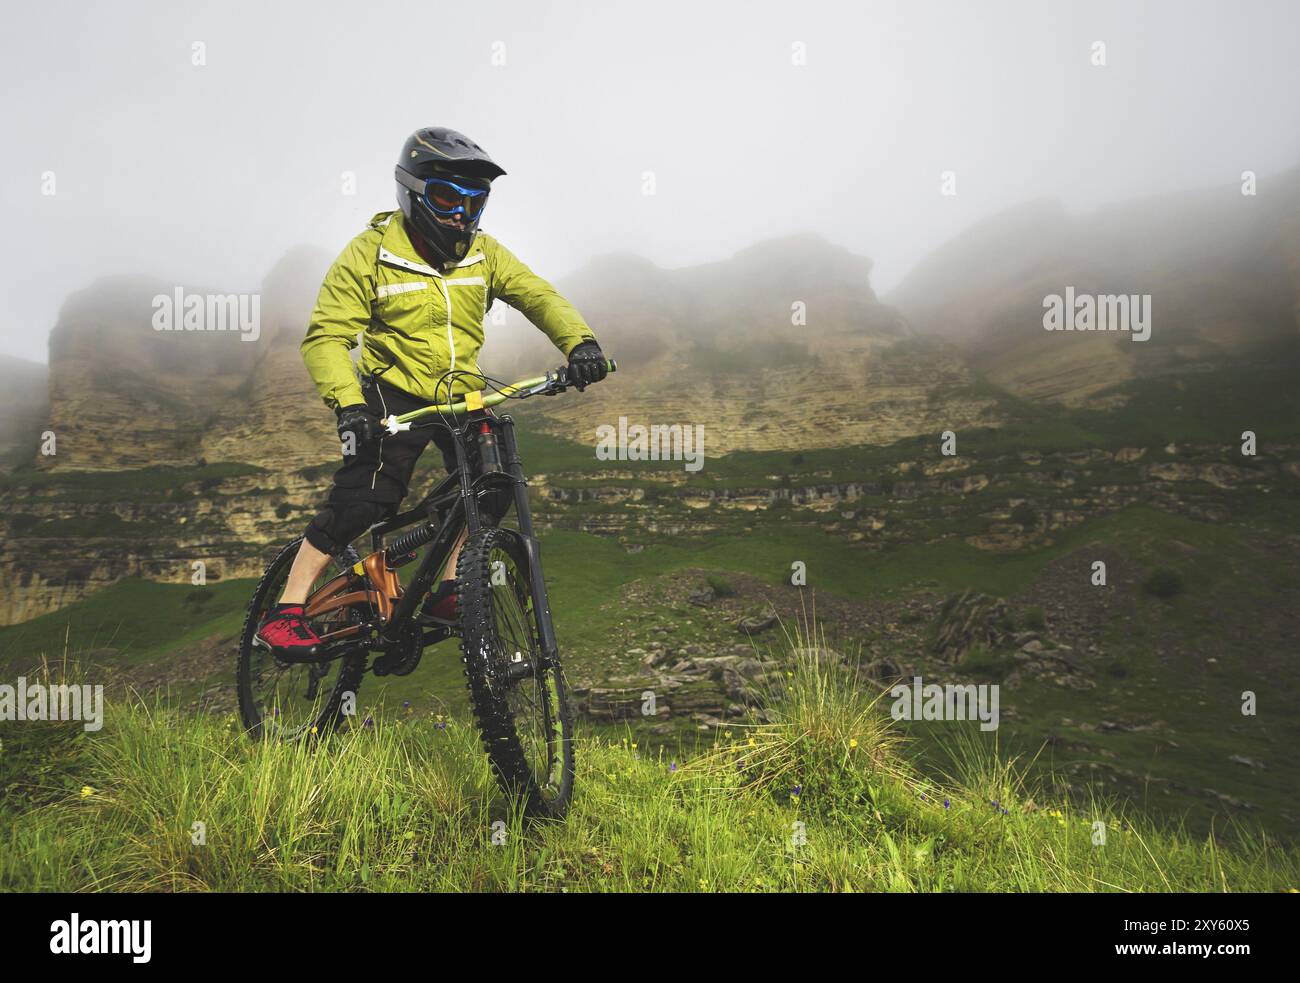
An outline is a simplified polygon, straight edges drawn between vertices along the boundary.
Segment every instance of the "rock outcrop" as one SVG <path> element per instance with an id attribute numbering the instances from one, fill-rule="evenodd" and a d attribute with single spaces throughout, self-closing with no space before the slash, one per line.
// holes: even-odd
<path id="1" fill-rule="evenodd" d="M 56 454 L 36 457 L 36 466 L 53 471 L 110 471 L 231 461 L 283 470 L 321 463 L 330 456 L 333 427 L 297 352 L 328 257 L 314 249 L 293 250 L 272 271 L 257 293 L 259 322 L 255 340 L 237 330 L 155 330 L 155 298 L 172 298 L 178 285 L 145 277 L 107 277 L 72 295 L 65 304 L 50 339 L 48 427 L 56 434 Z M 223 292 L 184 286 L 185 295 L 217 296 Z"/>
<path id="2" fill-rule="evenodd" d="M 610 257 L 594 263 L 560 284 L 597 329 L 603 346 L 619 361 L 620 371 L 579 399 L 544 405 L 544 430 L 595 447 L 597 426 L 626 418 L 630 424 L 703 424 L 706 454 L 797 447 L 810 448 L 882 443 L 951 427 L 996 424 L 1000 419 L 989 396 L 977 393 L 963 356 L 945 342 L 916 340 L 899 312 L 881 303 L 870 286 L 870 261 L 812 235 L 765 242 L 722 262 L 669 271 L 634 257 Z M 482 363 L 507 380 L 555 364 L 556 354 L 539 332 L 512 314 L 490 334 Z"/>
<path id="3" fill-rule="evenodd" d="M 1116 399 L 1106 392 L 1125 380 L 1216 366 L 1246 350 L 1295 338 L 1300 322 L 1300 168 L 1262 180 L 1258 196 L 1243 196 L 1239 186 L 1232 185 L 1105 206 L 1088 215 L 1071 215 L 1058 202 L 1038 201 L 1007 210 L 963 232 L 919 264 L 888 297 L 920 334 L 957 343 L 989 381 L 1025 398 L 1103 407 Z M 1135 343 L 1126 331 L 1048 332 L 1043 327 L 1044 298 L 1063 294 L 1068 286 L 1078 295 L 1150 295 L 1152 317 L 1151 340 Z"/>

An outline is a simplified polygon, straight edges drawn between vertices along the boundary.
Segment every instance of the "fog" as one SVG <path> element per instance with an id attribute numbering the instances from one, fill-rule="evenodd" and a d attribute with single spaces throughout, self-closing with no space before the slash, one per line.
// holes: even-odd
<path id="1" fill-rule="evenodd" d="M 0 52 L 4 240 L 0 247 L 0 352 L 40 361 L 63 298 L 107 273 L 150 273 L 193 289 L 252 290 L 286 249 L 306 242 L 336 253 L 373 213 L 395 207 L 392 169 L 403 138 L 420 125 L 450 125 L 478 140 L 510 173 L 497 183 L 483 225 L 542 274 L 558 279 L 600 253 L 631 251 L 670 268 L 719 259 L 764 238 L 810 230 L 875 260 L 874 286 L 883 293 L 933 248 L 980 218 L 1032 197 L 1054 196 L 1072 209 L 1190 187 L 1236 184 L 1245 169 L 1266 177 L 1300 162 L 1300 68 L 1294 54 L 1300 11 L 1296 3 L 662 3 L 321 3 L 46 3 L 7 7 Z M 956 195 L 940 193 L 944 171 L 954 174 Z M 1093 64 L 1098 41 L 1105 44 L 1105 65 Z M 344 173 L 355 175 L 355 193 L 346 195 Z"/>

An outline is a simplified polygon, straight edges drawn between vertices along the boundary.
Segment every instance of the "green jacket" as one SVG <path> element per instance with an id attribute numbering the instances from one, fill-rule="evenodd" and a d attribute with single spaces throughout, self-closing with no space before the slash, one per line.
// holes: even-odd
<path id="1" fill-rule="evenodd" d="M 362 353 L 359 367 L 363 376 L 392 364 L 382 375 L 384 381 L 427 401 L 447 398 L 446 384 L 435 394 L 437 380 L 449 369 L 478 373 L 477 357 L 484 341 L 484 317 L 496 298 L 517 309 L 546 334 L 565 356 L 581 342 L 594 340 L 594 334 L 574 307 L 495 239 L 479 231 L 462 261 L 437 269 L 428 266 L 411 243 L 400 211 L 378 213 L 342 252 L 325 277 L 301 351 L 310 374 L 325 402 L 333 408 L 365 402 L 349 353 L 361 337 Z M 483 386 L 475 380 L 458 377 L 453 384 L 453 395 Z"/>

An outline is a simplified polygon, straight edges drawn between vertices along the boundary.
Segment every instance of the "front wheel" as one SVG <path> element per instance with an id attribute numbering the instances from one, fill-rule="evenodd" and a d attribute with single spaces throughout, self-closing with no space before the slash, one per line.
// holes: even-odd
<path id="1" fill-rule="evenodd" d="M 538 615 L 532 600 L 530 557 L 520 534 L 509 529 L 492 528 L 478 531 L 464 544 L 457 565 L 463 659 L 473 708 L 491 764 L 505 792 L 523 801 L 528 814 L 560 819 L 567 810 L 574 783 L 573 723 L 559 660 L 547 660 L 541 648 Z"/>

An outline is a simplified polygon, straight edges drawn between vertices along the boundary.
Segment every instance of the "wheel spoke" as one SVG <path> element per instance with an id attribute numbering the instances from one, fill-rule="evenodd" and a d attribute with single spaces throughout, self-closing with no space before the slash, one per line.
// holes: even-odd
<path id="1" fill-rule="evenodd" d="M 522 748 L 539 783 L 552 784 L 552 768 L 554 761 L 554 732 L 544 678 L 538 677 L 536 645 L 529 621 L 523 586 L 511 575 L 506 585 L 493 589 L 494 613 L 499 626 L 498 635 L 506 635 L 510 643 L 507 658 L 512 659 L 515 652 L 527 651 L 532 670 L 531 676 L 516 681 L 510 690 L 508 699 L 517 722 Z"/>

